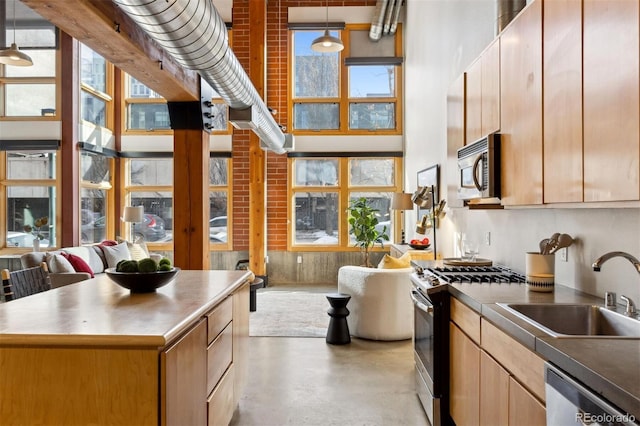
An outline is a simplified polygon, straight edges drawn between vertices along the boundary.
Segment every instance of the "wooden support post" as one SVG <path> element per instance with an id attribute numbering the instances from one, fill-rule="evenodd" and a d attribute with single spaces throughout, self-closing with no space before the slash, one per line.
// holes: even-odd
<path id="1" fill-rule="evenodd" d="M 253 132 L 250 136 L 249 150 L 249 268 L 257 275 L 266 275 L 265 259 L 266 235 L 265 193 L 266 185 L 266 154 L 260 147 L 260 140 Z M 250 38 L 250 77 L 257 91 L 265 99 L 265 61 L 266 7 L 266 0 L 253 0 L 249 2 Z"/>
<path id="2" fill-rule="evenodd" d="M 208 190 L 209 178 L 209 134 L 202 130 L 194 129 L 174 129 L 174 171 L 173 220 L 174 264 L 182 269 L 205 270 L 210 269 L 209 237 L 208 228 L 209 212 L 209 194 Z"/>

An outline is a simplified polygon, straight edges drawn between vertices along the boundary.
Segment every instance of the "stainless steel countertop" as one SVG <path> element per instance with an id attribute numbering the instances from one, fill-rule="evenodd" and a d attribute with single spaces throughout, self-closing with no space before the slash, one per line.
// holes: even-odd
<path id="1" fill-rule="evenodd" d="M 524 345 L 569 374 L 622 410 L 640 419 L 640 339 L 592 338 L 553 338 L 497 305 L 496 303 L 591 303 L 603 305 L 604 301 L 599 298 L 557 284 L 552 293 L 530 292 L 524 284 L 485 284 L 453 283 L 448 285 L 450 294 L 467 305 L 499 328 Z"/>

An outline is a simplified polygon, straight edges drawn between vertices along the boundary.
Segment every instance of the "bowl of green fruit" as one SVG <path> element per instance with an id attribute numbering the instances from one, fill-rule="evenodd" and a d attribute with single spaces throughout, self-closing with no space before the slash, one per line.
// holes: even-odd
<path id="1" fill-rule="evenodd" d="M 167 284 L 173 279 L 180 269 L 172 266 L 171 261 L 167 258 L 163 258 L 158 262 L 150 258 L 145 258 L 138 261 L 134 260 L 123 260 L 119 262 L 115 268 L 107 268 L 105 272 L 109 278 L 119 285 L 129 290 L 133 293 L 145 293 L 154 292 L 159 288 Z"/>

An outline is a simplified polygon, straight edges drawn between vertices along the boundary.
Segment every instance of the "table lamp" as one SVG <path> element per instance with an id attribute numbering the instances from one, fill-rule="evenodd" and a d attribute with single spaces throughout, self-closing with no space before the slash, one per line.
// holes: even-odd
<path id="1" fill-rule="evenodd" d="M 391 202 L 391 210 L 399 210 L 401 211 L 413 209 L 413 203 L 411 194 L 401 192 L 397 192 L 393 194 Z M 406 244 L 405 239 L 405 234 L 403 225 L 404 217 L 402 217 L 401 222 L 401 240 L 400 244 Z"/>
<path id="2" fill-rule="evenodd" d="M 123 213 L 123 222 L 130 223 L 130 234 L 131 242 L 135 242 L 134 239 L 134 223 L 142 223 L 144 220 L 144 206 L 125 206 Z"/>

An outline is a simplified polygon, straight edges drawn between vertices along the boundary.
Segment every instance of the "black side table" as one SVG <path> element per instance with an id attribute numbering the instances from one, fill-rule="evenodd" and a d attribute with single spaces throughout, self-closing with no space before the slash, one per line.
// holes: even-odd
<path id="1" fill-rule="evenodd" d="M 331 307 L 327 311 L 328 315 L 331 317 L 326 336 L 326 342 L 330 344 L 346 344 L 351 342 L 350 335 L 346 318 L 349 314 L 349 311 L 346 306 L 351 297 L 350 295 L 341 293 L 330 293 L 325 296 L 329 302 Z"/>

